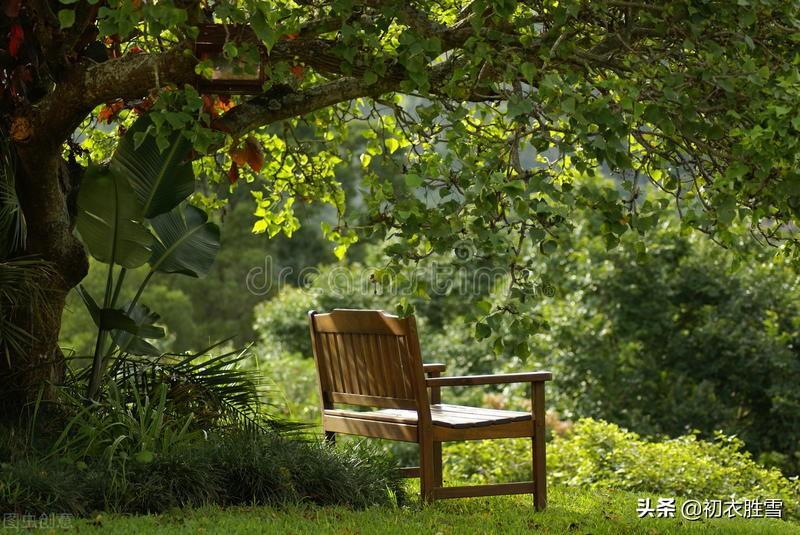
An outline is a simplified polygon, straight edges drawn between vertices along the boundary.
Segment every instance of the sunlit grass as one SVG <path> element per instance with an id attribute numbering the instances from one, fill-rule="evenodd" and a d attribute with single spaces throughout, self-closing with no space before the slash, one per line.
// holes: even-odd
<path id="1" fill-rule="evenodd" d="M 212 533 L 245 534 L 249 533 L 336 534 L 422 534 L 509 533 L 648 534 L 696 533 L 789 535 L 800 532 L 800 524 L 778 520 L 752 519 L 718 519 L 694 522 L 681 519 L 639 519 L 635 509 L 639 495 L 620 492 L 583 491 L 570 488 L 553 488 L 550 493 L 550 505 L 544 513 L 533 512 L 531 496 L 496 497 L 445 501 L 422 507 L 416 499 L 406 506 L 393 508 L 377 507 L 356 511 L 341 507 L 289 506 L 281 508 L 259 507 L 241 507 L 228 509 L 208 508 L 177 510 L 165 515 L 143 516 L 128 516 L 100 515 L 88 520 L 74 520 L 71 532 L 114 534 L 163 533 Z"/>

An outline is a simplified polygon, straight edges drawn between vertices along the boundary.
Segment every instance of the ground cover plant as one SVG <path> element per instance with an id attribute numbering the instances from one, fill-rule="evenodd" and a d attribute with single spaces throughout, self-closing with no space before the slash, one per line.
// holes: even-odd
<path id="1" fill-rule="evenodd" d="M 287 438 L 270 431 L 256 434 L 235 430 L 173 442 L 156 452 L 139 449 L 140 444 L 121 445 L 113 460 L 90 451 L 82 455 L 48 455 L 27 446 L 21 438 L 9 440 L 10 430 L 4 428 L 3 448 L 0 460 L 0 510 L 19 516 L 64 513 L 79 518 L 103 511 L 122 513 L 160 513 L 176 508 L 207 506 L 264 505 L 284 505 L 294 503 L 315 503 L 321 505 L 342 505 L 357 509 L 369 506 L 394 504 L 405 500 L 394 461 L 379 450 L 355 443 L 334 450 L 313 439 Z"/>

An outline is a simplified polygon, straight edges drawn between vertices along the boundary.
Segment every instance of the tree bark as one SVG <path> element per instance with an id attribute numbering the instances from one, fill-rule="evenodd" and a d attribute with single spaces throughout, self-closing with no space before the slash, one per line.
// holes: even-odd
<path id="1" fill-rule="evenodd" d="M 47 261 L 51 270 L 42 283 L 44 291 L 41 298 L 31 306 L 12 311 L 12 321 L 34 337 L 29 347 L 21 353 L 12 352 L 6 358 L 0 359 L 0 415 L 4 417 L 17 417 L 41 395 L 43 400 L 53 400 L 56 386 L 64 381 L 65 359 L 58 345 L 61 318 L 67 293 L 83 279 L 88 271 L 88 260 L 84 247 L 73 233 L 75 212 L 71 194 L 76 191 L 80 175 L 61 158 L 61 143 L 22 143 L 17 145 L 17 171 L 16 182 L 21 205 L 27 224 L 27 246 L 18 256 L 34 257 Z"/>

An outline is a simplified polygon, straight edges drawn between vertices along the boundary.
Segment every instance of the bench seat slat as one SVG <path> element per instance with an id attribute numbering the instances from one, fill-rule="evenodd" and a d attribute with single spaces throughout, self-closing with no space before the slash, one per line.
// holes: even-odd
<path id="1" fill-rule="evenodd" d="M 454 428 L 466 428 L 488 426 L 514 422 L 531 420 L 531 414 L 526 412 L 482 408 L 445 404 L 433 404 L 431 408 L 432 425 Z M 332 416 L 348 417 L 405 424 L 417 424 L 417 412 L 413 410 L 391 409 L 364 412 L 341 409 L 327 409 L 324 414 Z"/>

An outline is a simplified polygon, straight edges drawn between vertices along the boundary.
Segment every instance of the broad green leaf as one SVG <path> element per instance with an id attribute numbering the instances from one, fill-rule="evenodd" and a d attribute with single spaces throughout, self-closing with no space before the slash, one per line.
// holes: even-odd
<path id="1" fill-rule="evenodd" d="M 119 346 L 121 353 L 128 353 L 138 355 L 142 355 L 157 356 L 161 355 L 161 351 L 144 339 L 162 338 L 165 334 L 163 329 L 155 325 L 160 319 L 160 316 L 145 306 L 137 303 L 130 313 L 130 319 L 134 322 L 137 327 L 138 335 L 124 330 L 115 330 L 111 333 L 115 343 Z"/>
<path id="2" fill-rule="evenodd" d="M 150 255 L 152 236 L 139 220 L 141 212 L 132 189 L 126 180 L 108 169 L 97 166 L 90 166 L 85 173 L 78 198 L 79 211 L 77 221 L 77 230 L 92 256 L 104 263 L 113 263 L 129 268 L 135 268 L 145 263 Z"/>
<path id="3" fill-rule="evenodd" d="M 153 324 L 160 317 L 152 313 L 145 307 L 137 305 L 130 316 L 125 310 L 114 308 L 101 308 L 82 284 L 75 290 L 83 301 L 95 325 L 102 330 L 109 330 L 114 331 L 114 338 L 117 339 L 119 333 L 147 338 L 162 338 L 165 334 L 164 329 Z"/>
<path id="4" fill-rule="evenodd" d="M 177 131 L 173 131 L 167 136 L 160 135 L 156 137 L 152 131 L 155 127 L 149 116 L 144 116 L 135 122 L 121 139 L 110 163 L 110 168 L 129 181 L 142 208 L 143 215 L 148 218 L 167 212 L 176 206 L 194 191 L 195 181 L 191 162 L 189 158 L 191 143 Z M 152 130 L 146 135 L 142 136 L 148 129 Z"/>
<path id="5" fill-rule="evenodd" d="M 190 205 L 181 205 L 168 212 L 150 220 L 156 237 L 150 262 L 152 271 L 158 271 L 168 273 L 180 273 L 195 277 L 199 277 L 206 274 L 213 263 L 220 246 L 220 233 L 217 225 L 207 221 L 207 215 L 201 210 Z"/>

